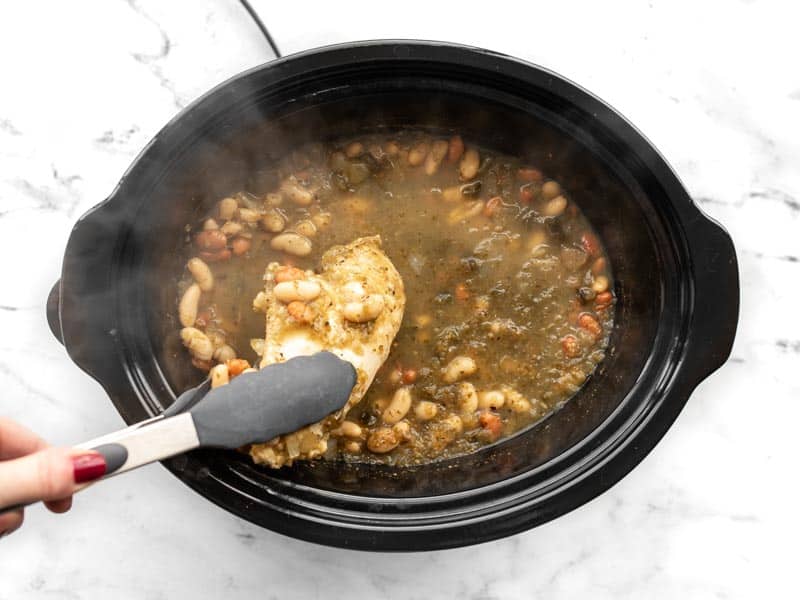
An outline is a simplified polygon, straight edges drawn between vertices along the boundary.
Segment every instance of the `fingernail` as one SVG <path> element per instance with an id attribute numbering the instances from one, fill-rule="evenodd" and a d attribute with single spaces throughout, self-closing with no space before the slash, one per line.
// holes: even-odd
<path id="1" fill-rule="evenodd" d="M 91 481 L 103 476 L 106 472 L 106 461 L 102 455 L 98 453 L 88 453 L 72 457 L 74 479 L 75 483 L 81 483 Z"/>

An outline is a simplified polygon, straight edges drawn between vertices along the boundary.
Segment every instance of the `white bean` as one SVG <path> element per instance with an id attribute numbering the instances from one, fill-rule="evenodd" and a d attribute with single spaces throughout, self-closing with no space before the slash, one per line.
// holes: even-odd
<path id="1" fill-rule="evenodd" d="M 214 219 L 210 218 L 204 221 L 203 226 L 203 230 L 206 231 L 215 230 L 219 228 L 218 224 Z"/>
<path id="2" fill-rule="evenodd" d="M 477 150 L 469 148 L 464 153 L 459 164 L 459 174 L 461 179 L 466 181 L 474 178 L 477 174 L 480 164 L 480 156 Z"/>
<path id="3" fill-rule="evenodd" d="M 214 285 L 214 280 L 213 275 L 208 265 L 199 258 L 195 257 L 188 261 L 187 267 L 201 290 L 205 292 L 212 290 Z"/>
<path id="4" fill-rule="evenodd" d="M 400 148 L 397 142 L 393 140 L 391 140 L 383 144 L 383 149 L 386 154 L 391 157 L 397 156 L 400 152 Z"/>
<path id="5" fill-rule="evenodd" d="M 399 440 L 396 433 L 391 428 L 385 427 L 381 427 L 371 433 L 367 441 L 367 446 L 370 451 L 377 453 L 386 453 L 394 449 L 399 444 Z"/>
<path id="6" fill-rule="evenodd" d="M 530 411 L 531 407 L 531 404 L 521 393 L 506 385 L 503 389 L 506 402 L 506 406 L 514 412 L 518 413 Z"/>
<path id="7" fill-rule="evenodd" d="M 442 199 L 446 202 L 454 202 L 459 201 L 465 199 L 462 190 L 462 186 L 458 185 L 459 186 L 453 186 L 447 187 L 442 190 Z"/>
<path id="8" fill-rule="evenodd" d="M 279 211 L 271 208 L 262 218 L 261 221 L 262 228 L 268 232 L 275 233 L 279 233 L 284 229 L 286 222 L 285 218 L 281 215 Z"/>
<path id="9" fill-rule="evenodd" d="M 189 350 L 192 355 L 199 360 L 211 360 L 214 348 L 212 342 L 203 332 L 196 328 L 192 327 L 184 327 L 181 331 L 181 336 L 183 343 Z"/>
<path id="10" fill-rule="evenodd" d="M 276 236 L 271 240 L 270 245 L 273 249 L 297 256 L 306 256 L 312 252 L 312 242 L 306 237 L 293 232 L 287 232 Z"/>
<path id="11" fill-rule="evenodd" d="M 408 162 L 410 166 L 415 167 L 420 165 L 425 159 L 429 151 L 430 144 L 425 141 L 421 141 L 411 148 L 408 155 Z"/>
<path id="12" fill-rule="evenodd" d="M 263 356 L 265 352 L 266 342 L 263 338 L 251 338 L 250 343 L 251 349 L 259 356 Z"/>
<path id="13" fill-rule="evenodd" d="M 561 193 L 561 187 L 558 182 L 552 180 L 545 182 L 542 186 L 541 191 L 542 195 L 545 200 L 550 200 L 560 195 Z"/>
<path id="14" fill-rule="evenodd" d="M 231 220 L 234 216 L 235 213 L 238 208 L 238 203 L 236 199 L 230 197 L 226 197 L 219 202 L 218 211 L 220 219 L 225 220 Z"/>
<path id="15" fill-rule="evenodd" d="M 481 199 L 470 203 L 461 204 L 453 209 L 448 214 L 447 219 L 448 225 L 454 225 L 460 222 L 465 221 L 474 217 L 481 213 L 485 204 Z"/>
<path id="16" fill-rule="evenodd" d="M 200 287 L 197 283 L 193 283 L 185 291 L 179 303 L 178 311 L 180 324 L 186 327 L 192 327 L 197 319 L 198 310 L 200 297 L 202 292 Z"/>
<path id="17" fill-rule="evenodd" d="M 478 408 L 484 409 L 488 408 L 495 409 L 501 408 L 505 402 L 505 397 L 502 391 L 496 390 L 490 390 L 486 391 L 483 391 L 478 394 Z"/>
<path id="18" fill-rule="evenodd" d="M 531 405 L 530 401 L 522 397 L 511 399 L 508 403 L 509 408 L 514 412 L 520 413 L 523 412 L 527 412 L 531 410 Z"/>
<path id="19" fill-rule="evenodd" d="M 362 442 L 354 440 L 349 440 L 344 444 L 344 448 L 346 452 L 353 454 L 357 454 L 361 453 L 362 449 Z"/>
<path id="20" fill-rule="evenodd" d="M 471 414 L 478 408 L 478 395 L 473 384 L 468 382 L 463 382 L 458 385 L 459 405 L 462 413 Z"/>
<path id="21" fill-rule="evenodd" d="M 323 229 L 329 225 L 332 219 L 331 213 L 327 212 L 321 212 L 312 216 L 311 220 L 314 223 L 318 230 Z"/>
<path id="22" fill-rule="evenodd" d="M 408 387 L 401 387 L 395 391 L 391 401 L 382 414 L 383 421 L 388 424 L 394 424 L 401 420 L 408 412 L 410 408 L 412 399 L 410 391 Z"/>
<path id="23" fill-rule="evenodd" d="M 312 192 L 299 185 L 297 181 L 293 176 L 281 183 L 281 190 L 282 194 L 295 204 L 302 206 L 306 206 L 312 203 L 314 196 Z"/>
<path id="24" fill-rule="evenodd" d="M 229 374 L 228 367 L 224 364 L 217 364 L 210 370 L 211 388 L 213 389 L 229 383 Z"/>
<path id="25" fill-rule="evenodd" d="M 226 340 L 224 334 L 218 330 L 210 330 L 204 334 L 211 342 L 214 348 L 218 348 L 226 344 Z"/>
<path id="26" fill-rule="evenodd" d="M 410 432 L 410 426 L 408 422 L 404 421 L 401 421 L 393 425 L 392 430 L 399 438 L 408 440 L 411 437 Z"/>
<path id="27" fill-rule="evenodd" d="M 299 300 L 305 302 L 309 302 L 315 299 L 320 295 L 321 291 L 320 285 L 316 281 L 300 280 L 292 280 L 276 284 L 274 288 L 274 295 L 278 300 L 287 304 L 293 301 Z"/>
<path id="28" fill-rule="evenodd" d="M 544 206 L 541 213 L 545 216 L 555 217 L 561 215 L 567 207 L 567 199 L 563 196 L 560 195 L 548 201 Z"/>
<path id="29" fill-rule="evenodd" d="M 602 293 L 608 290 L 609 285 L 609 281 L 607 277 L 601 275 L 601 276 L 596 276 L 592 285 L 592 289 L 597 293 Z"/>
<path id="30" fill-rule="evenodd" d="M 434 402 L 423 400 L 417 403 L 414 410 L 415 416 L 420 420 L 425 421 L 433 419 L 438 412 L 438 407 Z"/>
<path id="31" fill-rule="evenodd" d="M 252 306 L 255 311 L 260 312 L 266 312 L 268 307 L 268 297 L 264 291 L 259 291 L 253 301 Z"/>
<path id="32" fill-rule="evenodd" d="M 337 432 L 342 435 L 346 437 L 355 438 L 359 438 L 362 434 L 362 428 L 357 424 L 351 421 L 344 420 L 338 428 Z"/>
<path id="33" fill-rule="evenodd" d="M 463 422 L 461 418 L 457 415 L 451 415 L 446 418 L 442 420 L 442 423 L 450 429 L 456 434 L 462 433 L 463 429 Z"/>
<path id="34" fill-rule="evenodd" d="M 242 232 L 244 228 L 242 224 L 235 221 L 229 221 L 224 223 L 220 229 L 222 233 L 229 237 L 234 236 Z"/>
<path id="35" fill-rule="evenodd" d="M 265 197 L 265 203 L 267 206 L 274 207 L 282 205 L 283 200 L 283 196 L 279 193 L 268 193 Z"/>
<path id="36" fill-rule="evenodd" d="M 362 301 L 366 296 L 366 292 L 362 284 L 357 281 L 350 281 L 342 286 L 342 296 L 346 302 Z"/>
<path id="37" fill-rule="evenodd" d="M 230 345 L 224 344 L 215 350 L 213 354 L 213 358 L 220 363 L 224 363 L 228 361 L 236 358 L 236 354 L 234 349 Z"/>
<path id="38" fill-rule="evenodd" d="M 397 368 L 392 369 L 388 376 L 388 380 L 391 385 L 395 387 L 400 385 L 402 378 L 403 373 L 401 368 L 397 367 Z"/>
<path id="39" fill-rule="evenodd" d="M 385 303 L 383 296 L 379 294 L 370 294 L 363 301 L 349 302 L 344 305 L 342 312 L 344 318 L 351 322 L 362 323 L 376 319 L 384 309 Z"/>
<path id="40" fill-rule="evenodd" d="M 465 356 L 457 356 L 449 362 L 443 371 L 443 378 L 444 382 L 449 384 L 454 383 L 471 375 L 477 371 L 477 366 L 475 362 L 471 357 Z"/>
<path id="41" fill-rule="evenodd" d="M 426 174 L 430 176 L 437 172 L 446 154 L 448 153 L 449 143 L 444 140 L 438 140 L 432 143 L 431 149 L 425 160 L 424 169 Z"/>
<path id="42" fill-rule="evenodd" d="M 317 227 L 312 220 L 301 220 L 295 224 L 294 228 L 295 232 L 309 238 L 314 237 L 317 233 Z"/>
<path id="43" fill-rule="evenodd" d="M 261 213 L 255 210 L 247 208 L 240 208 L 238 211 L 238 215 L 240 220 L 246 223 L 254 223 L 258 222 L 261 218 Z"/>
<path id="44" fill-rule="evenodd" d="M 346 146 L 344 151 L 346 156 L 349 158 L 355 158 L 359 156 L 363 153 L 364 147 L 362 143 L 355 141 L 350 143 Z"/>

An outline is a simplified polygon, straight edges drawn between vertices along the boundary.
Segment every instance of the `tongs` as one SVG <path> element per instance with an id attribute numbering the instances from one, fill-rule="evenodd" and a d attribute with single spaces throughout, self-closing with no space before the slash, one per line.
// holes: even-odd
<path id="1" fill-rule="evenodd" d="M 209 380 L 183 393 L 162 414 L 76 446 L 80 449 L 98 452 L 104 457 L 106 465 L 105 474 L 91 483 L 194 449 L 204 447 L 233 449 L 295 431 L 320 420 L 340 409 L 346 404 L 357 378 L 354 366 L 329 352 L 320 352 L 311 356 L 299 357 L 264 367 L 257 372 L 243 373 L 226 385 L 212 389 Z M 0 510 L 0 514 L 24 506 L 17 505 Z"/>

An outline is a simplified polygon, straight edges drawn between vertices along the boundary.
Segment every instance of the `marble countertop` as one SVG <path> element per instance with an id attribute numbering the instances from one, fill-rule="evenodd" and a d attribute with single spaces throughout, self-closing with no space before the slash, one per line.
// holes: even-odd
<path id="1" fill-rule="evenodd" d="M 617 14 L 605 3 L 492 3 L 477 13 L 466 4 L 407 1 L 399 5 L 254 1 L 284 54 L 338 41 L 387 37 L 442 39 L 482 46 L 527 59 L 557 71 L 599 95 L 633 121 L 666 156 L 703 210 L 723 223 L 736 241 L 742 279 L 741 320 L 732 359 L 698 388 L 671 430 L 640 466 L 607 493 L 567 515 L 527 533 L 475 547 L 425 554 L 388 555 L 336 550 L 286 538 L 254 526 L 212 506 L 156 464 L 109 481 L 77 497 L 70 514 L 56 517 L 39 506 L 29 509 L 23 529 L 0 543 L 0 600 L 43 598 L 385 598 L 683 598 L 788 598 L 794 589 L 795 537 L 800 528 L 795 417 L 800 417 L 800 318 L 796 315 L 800 288 L 800 74 L 789 57 L 800 56 L 793 5 L 767 2 L 633 2 Z M 0 102 L 0 411 L 59 444 L 75 444 L 123 425 L 101 388 L 74 365 L 47 329 L 43 303 L 60 270 L 63 249 L 75 219 L 109 194 L 125 169 L 154 133 L 192 99 L 228 76 L 272 58 L 269 47 L 236 0 L 170 2 L 103 0 L 69 3 L 50 1 L 7 4 L 0 28 L 4 88 Z"/>

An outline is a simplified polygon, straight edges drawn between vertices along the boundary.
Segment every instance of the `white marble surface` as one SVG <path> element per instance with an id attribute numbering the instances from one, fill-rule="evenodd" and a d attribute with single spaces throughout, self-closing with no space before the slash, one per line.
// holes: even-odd
<path id="1" fill-rule="evenodd" d="M 0 543 L 0 600 L 43 598 L 434 598 L 739 598 L 795 596 L 796 537 L 800 529 L 796 434 L 800 395 L 800 323 L 796 304 L 800 291 L 800 78 L 795 11 L 791 2 L 631 2 L 616 12 L 606 3 L 513 3 L 496 1 L 481 9 L 457 9 L 454 4 L 409 1 L 399 4 L 268 2 L 255 2 L 282 50 L 288 53 L 331 42 L 384 37 L 445 39 L 489 47 L 551 67 L 600 95 L 633 121 L 663 152 L 704 210 L 724 223 L 737 243 L 742 281 L 742 315 L 732 361 L 699 387 L 672 429 L 645 461 L 612 490 L 568 515 L 523 535 L 476 547 L 429 554 L 383 555 L 327 549 L 263 531 L 212 506 L 157 465 L 111 480 L 79 496 L 68 516 L 53 516 L 38 506 L 29 510 L 24 528 Z M 62 251 L 75 218 L 105 197 L 148 139 L 185 104 L 225 77 L 270 58 L 266 44 L 235 0 L 180 2 L 101 0 L 72 3 L 50 1 L 6 3 L 0 25 L 2 88 L 0 107 L 0 410 L 60 444 L 76 443 L 122 425 L 98 385 L 79 372 L 46 327 L 43 301 L 59 274 Z"/>

